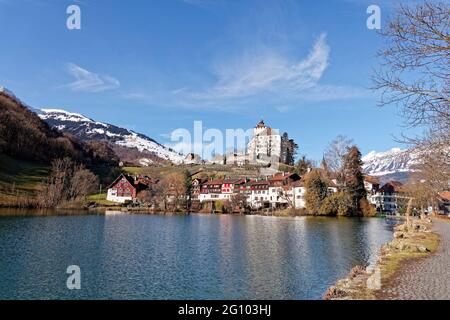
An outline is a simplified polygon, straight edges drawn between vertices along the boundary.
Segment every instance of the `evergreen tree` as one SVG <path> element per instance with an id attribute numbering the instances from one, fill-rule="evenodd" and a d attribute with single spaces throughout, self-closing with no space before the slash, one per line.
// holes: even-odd
<path id="1" fill-rule="evenodd" d="M 363 163 L 361 159 L 361 154 L 359 150 L 356 146 L 351 146 L 348 150 L 344 157 L 343 167 L 344 191 L 348 195 L 351 202 L 350 206 L 354 215 L 360 215 L 360 205 L 362 200 L 366 199 L 367 195 L 366 190 L 364 186 L 364 175 L 362 169 Z"/>
<path id="2" fill-rule="evenodd" d="M 280 162 L 287 165 L 293 166 L 295 163 L 295 156 L 297 152 L 298 148 L 298 146 L 293 139 L 289 139 L 289 137 L 287 133 L 286 132 L 282 135 L 281 140 L 281 147 Z"/>
<path id="3" fill-rule="evenodd" d="M 311 169 L 314 167 L 314 163 L 310 160 L 308 159 L 304 156 L 302 156 L 297 163 L 295 167 L 295 173 L 299 174 L 301 176 L 305 174 Z"/>
<path id="4" fill-rule="evenodd" d="M 185 205 L 186 209 L 190 209 L 191 205 L 192 187 L 192 177 L 189 171 L 190 170 L 185 169 L 183 173 L 183 181 L 185 193 Z"/>
<path id="5" fill-rule="evenodd" d="M 320 214 L 323 201 L 324 201 L 327 196 L 328 187 L 326 181 L 319 170 L 313 170 L 306 176 L 305 183 L 306 194 L 305 195 L 305 201 L 306 209 L 309 214 L 313 214 L 315 215 Z"/>

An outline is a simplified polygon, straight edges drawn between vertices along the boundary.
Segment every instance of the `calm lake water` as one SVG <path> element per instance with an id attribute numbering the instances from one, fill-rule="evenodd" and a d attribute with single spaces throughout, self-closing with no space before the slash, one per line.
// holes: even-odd
<path id="1" fill-rule="evenodd" d="M 215 216 L 201 215 L 179 216 L 121 214 L 117 215 L 90 215 L 34 217 L 0 217 L 0 299 L 321 299 L 326 289 L 338 279 L 346 275 L 354 265 L 373 262 L 381 245 L 392 238 L 392 227 L 384 219 L 374 218 L 365 219 L 337 218 L 286 218 L 251 216 Z M 66 270 L 69 265 L 78 265 L 81 269 L 81 290 L 68 290 L 66 286 L 67 277 Z M 0 216 L 10 213 L 5 210 L 0 210 Z"/>

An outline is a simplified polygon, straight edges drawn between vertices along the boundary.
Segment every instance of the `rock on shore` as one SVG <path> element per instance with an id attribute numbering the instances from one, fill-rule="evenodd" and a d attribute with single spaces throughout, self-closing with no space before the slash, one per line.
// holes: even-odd
<path id="1" fill-rule="evenodd" d="M 406 222 L 396 227 L 394 231 L 394 238 L 390 243 L 386 244 L 381 247 L 379 257 L 375 265 L 366 267 L 362 266 L 357 266 L 352 269 L 347 277 L 338 281 L 335 285 L 331 286 L 324 295 L 324 300 L 361 300 L 376 299 L 376 292 L 381 289 L 383 282 L 387 281 L 397 273 L 401 266 L 401 262 L 406 259 L 422 257 L 436 250 L 437 236 L 431 233 L 432 220 L 426 219 L 413 219 L 408 226 Z"/>

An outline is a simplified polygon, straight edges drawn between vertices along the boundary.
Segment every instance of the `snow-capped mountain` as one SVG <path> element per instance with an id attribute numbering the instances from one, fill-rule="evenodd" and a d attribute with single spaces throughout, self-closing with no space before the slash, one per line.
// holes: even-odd
<path id="1" fill-rule="evenodd" d="M 19 103 L 35 113 L 52 127 L 62 132 L 71 134 L 82 141 L 93 140 L 101 140 L 109 142 L 121 159 L 144 166 L 151 164 L 155 162 L 168 161 L 177 164 L 188 162 L 183 155 L 169 148 L 142 134 L 137 133 L 131 130 L 105 123 L 96 121 L 77 113 L 73 113 L 59 109 L 36 109 L 26 104 L 16 97 L 14 93 L 0 85 L 0 93 Z"/>
<path id="2" fill-rule="evenodd" d="M 363 164 L 364 162 L 363 168 L 366 173 L 374 176 L 385 177 L 391 179 L 405 180 L 408 176 L 408 174 L 414 171 L 414 166 L 418 164 L 417 155 L 416 153 L 409 150 L 403 150 L 399 148 L 394 148 L 385 152 L 379 152 L 373 151 L 362 158 Z"/>
<path id="3" fill-rule="evenodd" d="M 95 121 L 80 114 L 58 109 L 39 109 L 36 113 L 51 126 L 62 132 L 71 134 L 83 141 L 92 140 L 102 140 L 110 143 L 114 147 L 115 151 L 122 150 L 117 153 L 129 154 L 132 148 L 135 152 L 135 161 L 141 165 L 148 165 L 159 160 L 164 160 L 179 164 L 184 162 L 184 156 L 167 147 L 144 135 L 135 132 L 131 130 L 119 127 L 111 124 Z"/>

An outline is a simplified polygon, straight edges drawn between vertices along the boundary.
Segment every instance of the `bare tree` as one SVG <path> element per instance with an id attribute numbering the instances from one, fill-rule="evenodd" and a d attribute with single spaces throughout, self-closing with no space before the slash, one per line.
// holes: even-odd
<path id="1" fill-rule="evenodd" d="M 180 204 L 185 203 L 188 195 L 187 192 L 188 192 L 185 181 L 185 176 L 180 173 L 175 172 L 169 174 L 162 179 L 159 183 L 156 189 L 157 194 L 161 200 L 164 206 L 164 210 L 167 210 L 167 204 L 173 205 L 175 209 L 179 208 Z"/>
<path id="2" fill-rule="evenodd" d="M 331 141 L 324 153 L 324 159 L 326 163 L 328 168 L 331 172 L 335 173 L 338 180 L 341 183 L 344 179 L 344 158 L 347 153 L 349 148 L 353 145 L 353 140 L 342 135 L 338 135 L 333 141 Z"/>
<path id="3" fill-rule="evenodd" d="M 281 199 L 285 201 L 289 209 L 290 208 L 294 208 L 295 206 L 294 200 L 295 201 L 293 192 L 293 188 L 291 189 L 290 189 L 292 193 L 290 193 L 287 189 L 283 188 L 278 188 L 277 192 L 277 196 Z"/>
<path id="4" fill-rule="evenodd" d="M 446 155 L 436 151 L 425 153 L 421 156 L 422 162 L 415 167 L 416 171 L 413 173 L 411 181 L 414 187 L 413 196 L 419 202 L 423 212 L 423 206 L 431 206 L 435 208 L 437 207 L 438 197 L 439 192 L 449 189 L 449 173 L 448 169 L 450 166 L 450 157 L 446 156 Z"/>
<path id="5" fill-rule="evenodd" d="M 395 105 L 399 107 L 407 125 L 413 127 L 424 126 L 429 128 L 431 133 L 424 137 L 416 138 L 407 138 L 406 141 L 419 148 L 432 145 L 433 149 L 444 145 L 448 149 L 450 138 L 450 7 L 448 3 L 426 2 L 413 7 L 405 5 L 400 6 L 396 15 L 380 33 L 385 38 L 387 43 L 385 48 L 378 52 L 383 62 L 381 69 L 373 75 L 374 88 L 382 91 L 380 106 Z"/>
<path id="6" fill-rule="evenodd" d="M 37 200 L 39 207 L 47 208 L 51 208 L 77 201 L 84 201 L 87 195 L 97 189 L 98 179 L 94 174 L 82 165 L 76 165 L 70 158 L 56 159 L 52 162 L 52 166 L 50 174 L 42 190 L 38 193 Z"/>
<path id="7" fill-rule="evenodd" d="M 98 179 L 91 171 L 87 169 L 82 165 L 76 165 L 73 170 L 73 174 L 70 178 L 70 183 L 67 192 L 67 201 L 71 202 L 85 199 L 88 195 L 97 189 Z"/>
<path id="8" fill-rule="evenodd" d="M 384 89 L 381 105 L 396 103 L 402 106 L 411 125 L 426 124 L 442 124 L 448 127 L 449 123 L 450 83 L 450 8 L 448 4 L 440 3 L 427 3 L 418 5 L 414 8 L 402 5 L 399 9 L 397 15 L 381 33 L 389 42 L 388 47 L 378 53 L 384 60 L 383 69 L 375 75 L 374 79 L 378 89 Z"/>
<path id="9" fill-rule="evenodd" d="M 406 125 L 410 127 L 421 127 L 426 129 L 425 134 L 417 137 L 403 137 L 403 141 L 412 146 L 411 150 L 418 156 L 418 164 L 410 182 L 404 187 L 408 202 L 407 216 L 408 220 L 411 209 L 413 205 L 420 208 L 422 214 L 429 205 L 436 206 L 438 192 L 449 189 L 450 163 L 450 6 L 448 2 L 426 2 L 413 7 L 407 6 L 400 6 L 396 15 L 380 34 L 387 40 L 387 46 L 378 53 L 383 61 L 382 67 L 374 76 L 375 89 L 381 90 L 382 94 L 380 102 L 380 106 L 393 105 L 399 107 L 405 120 Z"/>
<path id="10" fill-rule="evenodd" d="M 232 195 L 230 200 L 230 204 L 233 210 L 238 209 L 239 209 L 240 212 L 249 210 L 249 206 L 248 204 L 246 195 L 241 193 L 237 193 Z"/>

